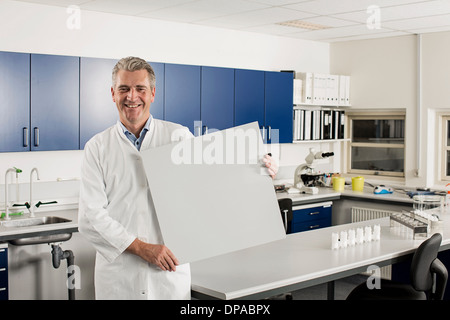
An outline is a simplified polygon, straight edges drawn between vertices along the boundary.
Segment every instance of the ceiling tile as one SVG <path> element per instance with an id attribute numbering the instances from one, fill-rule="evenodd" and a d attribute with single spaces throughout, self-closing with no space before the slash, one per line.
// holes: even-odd
<path id="1" fill-rule="evenodd" d="M 403 19 L 415 18 L 450 13 L 450 1 L 446 0 L 441 0 L 437 1 L 429 1 L 417 3 L 398 6 L 399 5 L 380 8 L 380 12 L 381 22 Z M 371 15 L 364 10 L 360 11 L 333 15 L 338 18 L 364 23 L 368 18 Z"/>
<path id="2" fill-rule="evenodd" d="M 450 14 L 445 14 L 445 15 L 425 17 L 419 18 L 399 20 L 384 22 L 382 23 L 383 27 L 389 28 L 397 30 L 405 30 L 426 28 L 435 27 L 446 26 L 450 26 Z"/>
<path id="3" fill-rule="evenodd" d="M 173 20 L 181 22 L 194 22 L 234 14 L 245 13 L 254 10 L 264 9 L 269 7 L 263 4 L 241 0 L 229 0 L 225 1 L 221 0 L 198 0 L 196 1 L 176 6 L 153 11 L 140 15 L 146 17 L 161 19 Z"/>
<path id="4" fill-rule="evenodd" d="M 303 13 L 295 10 L 286 9 L 279 7 L 272 7 L 268 8 L 254 11 L 231 15 L 226 16 L 208 20 L 200 22 L 203 24 L 213 24 L 211 25 L 229 24 L 237 28 L 246 28 L 256 26 L 264 25 L 272 23 L 283 22 L 291 20 L 303 19 L 315 15 Z"/>
<path id="5" fill-rule="evenodd" d="M 96 11 L 113 13 L 127 15 L 136 15 L 144 13 L 149 11 L 156 10 L 168 7 L 175 7 L 181 5 L 198 1 L 199 0 L 167 0 L 163 1 L 159 0 L 116 0 L 112 1 L 108 0 L 93 0 L 95 1 L 90 1 L 80 6 L 82 9 Z"/>
<path id="6" fill-rule="evenodd" d="M 314 1 L 303 2 L 295 4 L 289 5 L 284 6 L 284 7 L 306 12 L 322 15 L 345 13 L 357 11 L 366 10 L 369 6 L 376 5 L 380 7 L 412 3 L 421 2 L 421 0 L 376 0 L 378 1 L 370 0 L 332 0 L 334 1 L 326 0 L 312 0 Z"/>

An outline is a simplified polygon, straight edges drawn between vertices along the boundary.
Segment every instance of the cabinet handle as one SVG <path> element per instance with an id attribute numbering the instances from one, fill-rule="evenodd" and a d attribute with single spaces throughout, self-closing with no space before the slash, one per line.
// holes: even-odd
<path id="1" fill-rule="evenodd" d="M 34 129 L 34 146 L 37 147 L 39 146 L 39 129 L 40 128 L 36 127 Z"/>
<path id="2" fill-rule="evenodd" d="M 6 291 L 8 289 L 6 288 L 0 288 L 0 291 Z"/>
<path id="3" fill-rule="evenodd" d="M 28 137 L 28 127 L 24 127 L 23 130 L 23 147 L 28 147 L 29 142 Z"/>
<path id="4" fill-rule="evenodd" d="M 6 268 L 0 268 L 0 272 L 2 272 L 6 271 Z"/>
<path id="5" fill-rule="evenodd" d="M 310 215 L 315 215 L 320 213 L 318 210 L 317 212 L 312 212 L 308 214 Z"/>
<path id="6" fill-rule="evenodd" d="M 311 229 L 312 229 L 320 227 L 320 225 L 313 225 L 308 228 Z"/>
<path id="7" fill-rule="evenodd" d="M 271 126 L 268 126 L 268 141 L 271 141 Z"/>
<path id="8" fill-rule="evenodd" d="M 262 126 L 260 130 L 261 130 L 262 134 L 262 137 L 263 143 L 266 139 L 266 131 L 265 126 Z"/>

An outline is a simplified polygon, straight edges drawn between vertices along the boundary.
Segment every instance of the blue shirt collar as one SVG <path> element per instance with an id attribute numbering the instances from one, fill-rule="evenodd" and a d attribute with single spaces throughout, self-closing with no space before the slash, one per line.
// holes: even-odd
<path id="1" fill-rule="evenodd" d="M 142 144 L 142 142 L 146 134 L 150 127 L 150 124 L 152 119 L 152 115 L 150 113 L 149 117 L 140 133 L 139 138 L 135 138 L 137 137 L 132 133 L 119 121 L 121 127 L 125 135 L 134 146 L 135 146 L 139 151 Z"/>

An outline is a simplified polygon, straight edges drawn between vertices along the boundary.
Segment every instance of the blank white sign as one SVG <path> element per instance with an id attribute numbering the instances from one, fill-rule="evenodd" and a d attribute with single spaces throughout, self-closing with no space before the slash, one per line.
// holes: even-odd
<path id="1" fill-rule="evenodd" d="M 165 245 L 172 251 L 181 263 L 191 262 L 285 238 L 285 233 L 278 204 L 271 177 L 266 172 L 261 161 L 265 153 L 265 148 L 260 135 L 258 122 L 248 124 L 163 146 L 141 152 L 152 197 Z"/>

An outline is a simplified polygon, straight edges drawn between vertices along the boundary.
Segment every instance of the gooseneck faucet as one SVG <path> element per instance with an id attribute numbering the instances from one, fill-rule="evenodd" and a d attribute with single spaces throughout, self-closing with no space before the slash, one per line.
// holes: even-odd
<path id="1" fill-rule="evenodd" d="M 17 169 L 13 168 L 8 168 L 5 174 L 5 214 L 6 212 L 5 220 L 10 220 L 9 213 L 8 193 L 8 173 L 15 173 Z"/>
<path id="2" fill-rule="evenodd" d="M 32 189 L 33 182 L 32 184 L 33 178 L 33 172 L 37 173 L 36 174 L 37 180 L 40 180 L 39 176 L 39 172 L 37 168 L 33 168 L 30 173 L 30 199 L 29 203 L 30 207 L 30 217 L 34 217 L 34 206 L 32 200 L 32 193 L 33 187 Z"/>

